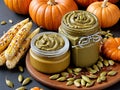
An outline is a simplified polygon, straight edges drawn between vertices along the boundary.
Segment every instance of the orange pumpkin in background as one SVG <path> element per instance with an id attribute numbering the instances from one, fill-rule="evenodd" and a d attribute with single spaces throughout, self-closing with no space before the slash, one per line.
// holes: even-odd
<path id="1" fill-rule="evenodd" d="M 76 3 L 81 6 L 86 7 L 92 3 L 96 1 L 99 1 L 97 0 L 75 0 Z"/>
<path id="2" fill-rule="evenodd" d="M 4 0 L 5 5 L 11 10 L 15 12 L 16 13 L 26 15 L 24 14 L 29 14 L 29 5 L 32 0 Z"/>
<path id="3" fill-rule="evenodd" d="M 75 10 L 79 9 L 78 8 L 77 5 L 74 0 L 32 0 L 29 7 L 29 12 L 30 16 L 34 22 L 38 25 L 43 27 L 44 28 L 48 30 L 53 30 L 57 31 L 59 26 L 60 26 L 62 17 L 63 17 L 63 15 L 70 11 Z"/>
<path id="4" fill-rule="evenodd" d="M 98 17 L 99 22 L 102 28 L 108 28 L 113 26 L 119 21 L 120 15 L 120 11 L 117 5 L 113 4 L 109 2 L 107 1 L 109 0 L 105 0 L 103 1 L 95 2 L 91 4 L 87 7 L 87 11 L 88 11 L 94 14 Z"/>
<path id="5" fill-rule="evenodd" d="M 110 0 L 107 2 L 116 3 L 120 0 Z M 104 0 L 100 0 L 98 1 L 102 1 Z"/>

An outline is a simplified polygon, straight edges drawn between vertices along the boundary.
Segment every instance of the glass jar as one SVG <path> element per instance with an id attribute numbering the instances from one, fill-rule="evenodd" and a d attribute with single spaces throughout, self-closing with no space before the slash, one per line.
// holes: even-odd
<path id="1" fill-rule="evenodd" d="M 90 66 L 95 63 L 98 59 L 99 55 L 100 42 L 102 38 L 99 34 L 99 33 L 101 30 L 100 26 L 99 25 L 97 17 L 93 14 L 89 12 L 81 10 L 75 10 L 77 11 L 72 11 L 64 15 L 62 19 L 61 24 L 59 28 L 59 33 L 63 34 L 64 35 L 70 40 L 71 46 L 71 61 L 75 66 L 86 67 Z"/>
<path id="2" fill-rule="evenodd" d="M 30 61 L 32 66 L 37 70 L 44 73 L 48 73 L 47 74 L 60 72 L 64 70 L 69 66 L 70 62 L 70 57 L 69 44 L 69 40 L 64 36 L 60 34 L 53 32 L 44 32 L 37 34 L 31 41 L 31 47 L 29 52 L 30 54 Z M 62 37 L 62 38 L 64 42 L 63 48 L 62 46 L 60 49 L 54 50 L 48 50 L 48 47 L 49 45 L 53 45 L 53 48 L 55 45 L 59 45 L 60 45 L 60 41 L 59 43 L 55 40 L 59 40 L 58 39 L 53 37 L 49 38 L 49 36 L 45 39 L 46 37 L 43 39 L 42 40 L 42 42 L 39 43 L 41 44 L 43 42 L 43 45 L 44 43 L 46 47 L 47 46 L 45 49 L 47 50 L 43 50 L 37 47 L 40 47 L 35 45 L 37 44 L 35 44 L 38 39 L 41 38 L 43 38 L 43 34 L 44 35 L 47 35 L 49 34 L 50 35 L 51 35 L 55 34 L 61 37 Z M 46 40 L 48 39 L 49 39 L 48 41 Z M 52 47 L 52 46 L 50 47 L 51 49 Z M 52 44 L 56 44 L 54 45 Z"/>

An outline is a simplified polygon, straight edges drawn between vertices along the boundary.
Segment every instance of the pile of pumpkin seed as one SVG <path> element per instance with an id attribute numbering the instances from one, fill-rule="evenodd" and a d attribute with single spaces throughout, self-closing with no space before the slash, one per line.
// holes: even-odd
<path id="1" fill-rule="evenodd" d="M 30 83 L 31 82 L 31 78 L 29 77 L 24 78 L 22 74 L 19 74 L 18 77 L 18 82 L 21 83 L 21 86 L 15 89 L 16 90 L 27 90 L 25 86 L 26 85 Z M 14 83 L 10 80 L 6 78 L 5 81 L 6 85 L 11 88 L 15 87 L 14 86 Z M 24 70 L 22 66 L 18 66 L 19 71 L 21 72 L 25 71 Z"/>
<path id="2" fill-rule="evenodd" d="M 66 82 L 67 87 L 68 86 L 75 85 L 77 87 L 90 87 L 94 85 L 95 83 L 102 84 L 100 83 L 105 82 L 107 81 L 107 77 L 110 76 L 115 76 L 118 72 L 114 70 L 113 69 L 114 65 L 115 67 L 115 62 L 112 60 L 108 60 L 104 59 L 100 56 L 99 55 L 99 60 L 93 65 L 89 67 L 84 68 L 76 67 L 69 67 L 64 71 L 60 73 L 54 74 L 49 77 L 49 79 L 54 80 L 61 82 Z"/>

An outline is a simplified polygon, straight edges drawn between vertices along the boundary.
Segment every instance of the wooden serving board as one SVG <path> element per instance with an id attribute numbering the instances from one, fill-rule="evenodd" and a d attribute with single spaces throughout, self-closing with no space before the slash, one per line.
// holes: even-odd
<path id="1" fill-rule="evenodd" d="M 83 87 L 77 88 L 77 87 L 73 85 L 69 86 L 66 85 L 66 82 L 59 82 L 55 80 L 50 80 L 49 77 L 50 75 L 45 74 L 38 71 L 32 67 L 30 61 L 29 56 L 29 52 L 26 57 L 26 67 L 28 71 L 31 75 L 31 76 L 41 83 L 51 88 L 53 88 L 59 90 L 80 90 L 78 89 L 83 90 L 97 90 L 104 89 L 111 86 L 120 81 L 120 64 L 118 63 L 117 62 L 115 67 L 113 67 L 113 70 L 116 70 L 118 72 L 117 75 L 113 76 L 107 76 L 107 81 L 104 82 L 100 84 L 95 83 L 94 86 L 90 87 Z"/>

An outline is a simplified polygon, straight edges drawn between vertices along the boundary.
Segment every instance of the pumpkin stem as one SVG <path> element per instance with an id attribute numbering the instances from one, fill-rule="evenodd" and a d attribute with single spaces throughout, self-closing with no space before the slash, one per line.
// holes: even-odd
<path id="1" fill-rule="evenodd" d="M 56 3 L 55 0 L 48 0 L 47 4 L 52 6 L 53 5 L 57 4 Z"/>
<path id="2" fill-rule="evenodd" d="M 109 0 L 104 0 L 102 4 L 103 9 L 105 6 L 106 8 L 106 5 L 108 1 Z"/>

